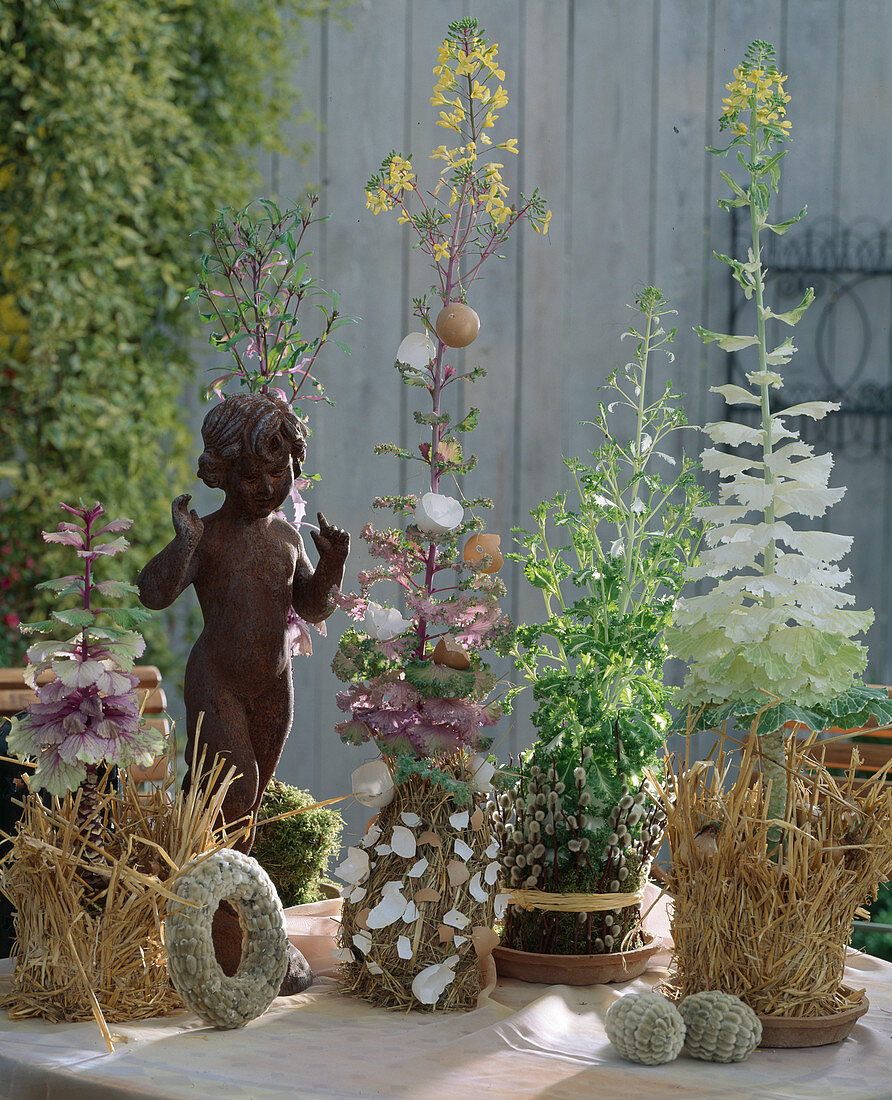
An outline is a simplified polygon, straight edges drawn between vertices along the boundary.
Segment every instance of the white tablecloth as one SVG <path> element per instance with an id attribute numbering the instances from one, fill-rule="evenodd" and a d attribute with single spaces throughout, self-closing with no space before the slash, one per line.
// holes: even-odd
<path id="1" fill-rule="evenodd" d="M 110 1055 L 95 1024 L 51 1024 L 41 1021 L 10 1022 L 0 1011 L 0 1097 L 16 1100 L 98 1100 L 110 1097 L 221 1100 L 348 1100 L 377 1097 L 411 1100 L 478 1100 L 482 1097 L 624 1100 L 660 1100 L 677 1096 L 689 1100 L 889 1100 L 892 1096 L 892 965 L 859 953 L 851 953 L 845 981 L 855 988 L 867 987 L 871 1007 L 844 1043 L 802 1050 L 758 1050 L 743 1064 L 717 1065 L 682 1057 L 664 1066 L 644 1067 L 622 1061 L 606 1038 L 602 1020 L 612 1001 L 628 991 L 647 992 L 667 971 L 654 966 L 640 978 L 624 985 L 577 988 L 500 981 L 477 1010 L 462 1014 L 394 1013 L 339 994 L 329 958 L 335 903 L 325 902 L 289 911 L 289 934 L 307 955 L 319 978 L 305 994 L 276 1000 L 268 1013 L 238 1031 L 215 1031 L 189 1013 L 133 1024 L 111 1024 L 117 1051 Z"/>

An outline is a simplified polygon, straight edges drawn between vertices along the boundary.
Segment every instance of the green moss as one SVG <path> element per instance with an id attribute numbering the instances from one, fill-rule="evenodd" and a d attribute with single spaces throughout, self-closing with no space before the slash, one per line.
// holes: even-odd
<path id="1" fill-rule="evenodd" d="M 321 885 L 330 856 L 338 850 L 344 821 L 338 812 L 326 807 L 319 807 L 258 828 L 252 855 L 269 874 L 285 907 L 321 900 L 324 896 Z M 264 796 L 258 815 L 259 821 L 299 808 L 313 806 L 316 800 L 309 792 L 284 784 L 273 778 Z"/>

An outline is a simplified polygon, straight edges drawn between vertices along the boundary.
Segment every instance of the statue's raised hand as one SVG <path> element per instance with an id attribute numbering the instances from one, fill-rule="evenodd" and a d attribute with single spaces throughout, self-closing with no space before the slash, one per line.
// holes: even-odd
<path id="1" fill-rule="evenodd" d="M 341 565 L 345 562 L 349 552 L 350 537 L 348 532 L 329 524 L 322 513 L 318 511 L 317 516 L 319 527 L 319 531 L 312 530 L 311 535 L 320 556 L 320 560 L 332 565 Z"/>
<path id="2" fill-rule="evenodd" d="M 172 518 L 173 526 L 177 536 L 190 550 L 194 550 L 200 541 L 204 530 L 203 522 L 194 509 L 189 510 L 188 505 L 191 499 L 191 494 L 182 494 L 175 499 L 172 504 Z"/>

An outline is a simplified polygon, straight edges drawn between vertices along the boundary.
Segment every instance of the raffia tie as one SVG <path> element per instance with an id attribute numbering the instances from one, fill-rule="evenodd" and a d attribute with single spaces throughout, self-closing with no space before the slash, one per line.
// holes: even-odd
<path id="1" fill-rule="evenodd" d="M 518 905 L 527 911 L 535 909 L 562 912 L 600 912 L 635 906 L 643 902 L 644 892 L 643 888 L 635 893 L 604 893 L 596 894 L 574 893 L 554 893 L 531 889 L 509 890 L 510 903 Z"/>

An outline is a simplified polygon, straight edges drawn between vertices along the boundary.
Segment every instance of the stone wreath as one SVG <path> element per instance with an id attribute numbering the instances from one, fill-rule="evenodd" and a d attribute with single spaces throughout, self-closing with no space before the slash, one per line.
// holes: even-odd
<path id="1" fill-rule="evenodd" d="M 278 994 L 288 964 L 286 927 L 283 908 L 270 878 L 255 859 L 231 849 L 222 849 L 210 855 L 201 856 L 190 862 L 172 884 L 172 892 L 188 904 L 181 905 L 169 900 L 165 928 L 165 943 L 171 979 L 184 1004 L 212 1026 L 223 1029 L 239 1028 L 264 1013 Z M 220 902 L 225 900 L 237 912 L 243 935 L 242 957 L 236 973 L 227 977 L 216 960 L 211 934 L 212 920 Z"/>

